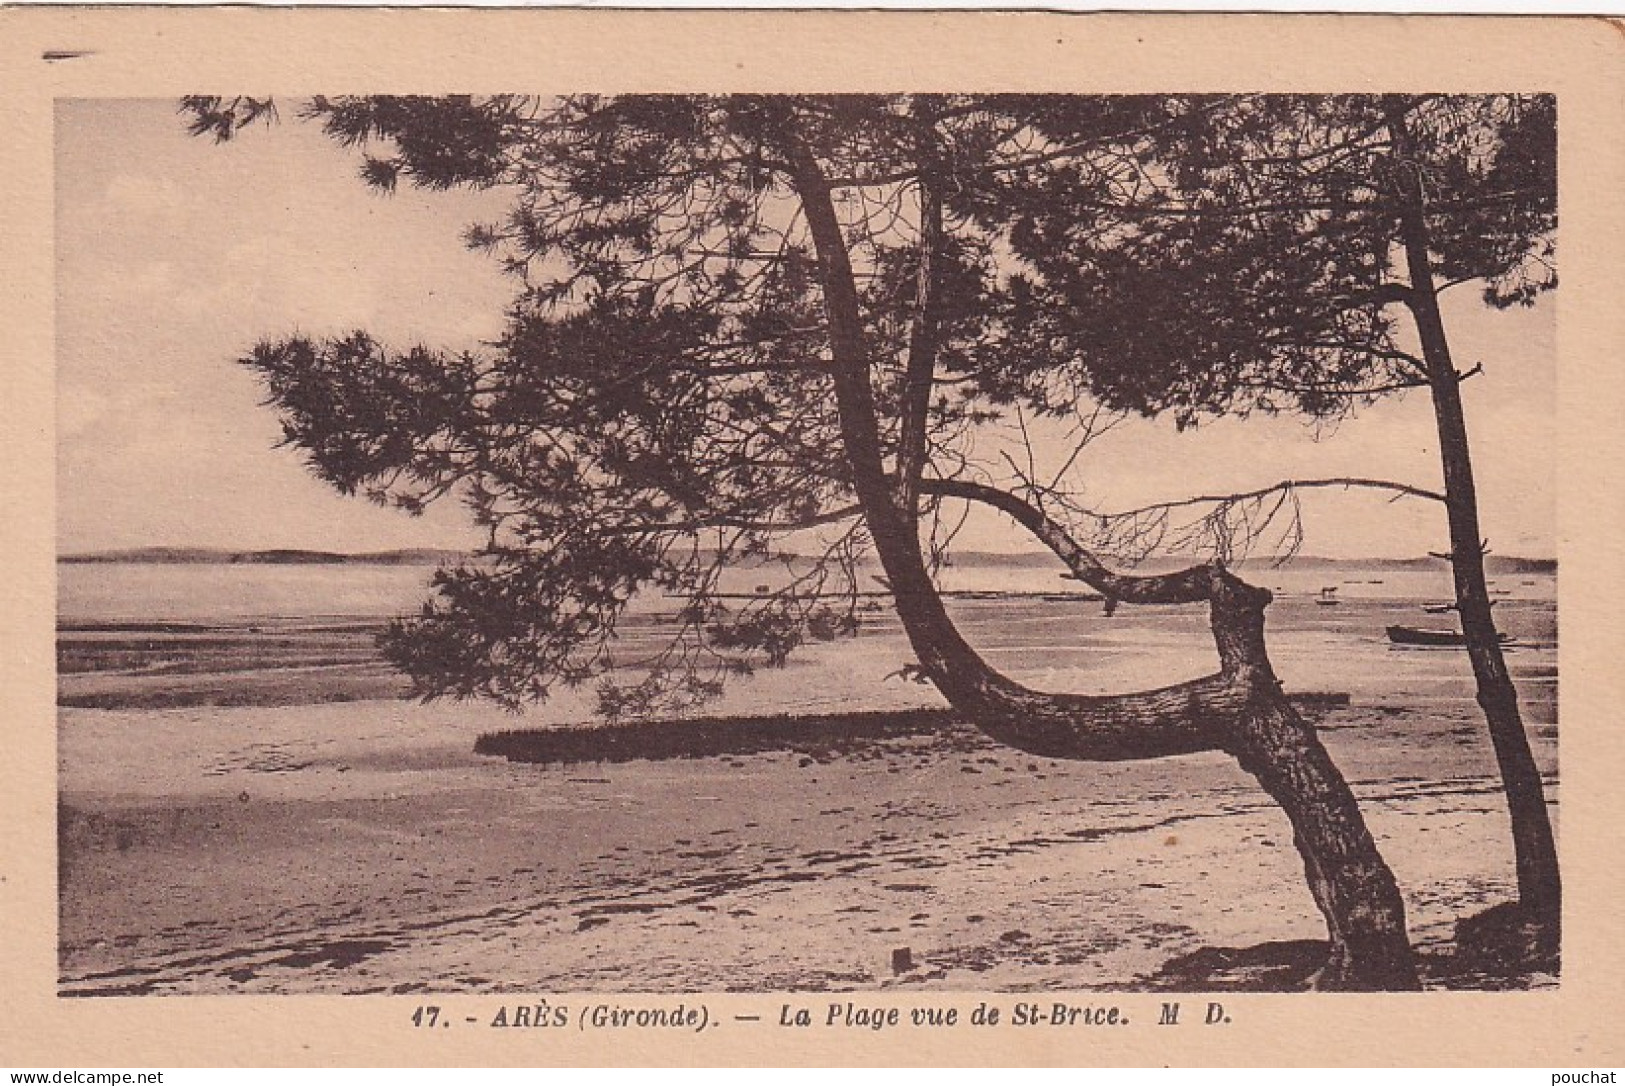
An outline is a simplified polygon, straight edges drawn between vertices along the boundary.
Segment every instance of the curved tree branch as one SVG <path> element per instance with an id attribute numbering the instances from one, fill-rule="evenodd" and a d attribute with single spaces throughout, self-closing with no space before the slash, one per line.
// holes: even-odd
<path id="1" fill-rule="evenodd" d="M 648 534 L 688 534 L 712 528 L 730 528 L 762 533 L 790 533 L 832 524 L 863 515 L 863 508 L 859 505 L 851 504 L 792 521 L 767 521 L 727 514 L 717 514 L 679 521 L 641 523 L 604 527 L 600 534 L 615 535 Z"/>
<path id="2" fill-rule="evenodd" d="M 1390 492 L 1397 497 L 1412 497 L 1444 503 L 1447 498 L 1441 493 L 1394 481 L 1358 477 L 1335 477 L 1315 479 L 1289 479 L 1255 490 L 1217 495 L 1199 495 L 1101 515 L 1110 518 L 1119 518 L 1198 505 L 1240 502 L 1267 496 L 1273 493 L 1290 490 L 1339 488 L 1346 489 L 1372 489 Z"/>
<path id="3" fill-rule="evenodd" d="M 1065 527 L 1019 496 L 990 485 L 959 479 L 922 479 L 922 493 L 978 502 L 1002 511 L 1022 525 L 1049 548 L 1077 578 L 1108 597 L 1127 603 L 1150 604 L 1196 603 L 1214 600 L 1219 584 L 1227 580 L 1235 587 L 1263 593 L 1216 566 L 1199 566 L 1163 575 L 1122 575 L 1111 570 L 1073 539 Z"/>

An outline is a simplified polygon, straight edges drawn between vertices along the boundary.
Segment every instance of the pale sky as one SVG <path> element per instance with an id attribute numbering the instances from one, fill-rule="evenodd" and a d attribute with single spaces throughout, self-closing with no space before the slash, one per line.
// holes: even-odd
<path id="1" fill-rule="evenodd" d="M 261 338 L 367 330 L 392 345 L 470 346 L 499 332 L 502 307 L 513 288 L 488 259 L 461 247 L 463 225 L 501 212 L 501 194 L 373 194 L 355 176 L 355 158 L 294 118 L 223 145 L 188 137 L 171 101 L 59 102 L 57 117 L 57 383 L 59 552 L 156 545 L 359 550 L 477 544 L 461 506 L 444 505 L 419 518 L 340 496 L 308 474 L 295 450 L 274 448 L 280 430 L 254 375 L 233 361 Z M 1388 399 L 1321 435 L 1295 418 L 1224 420 L 1181 435 L 1170 424 L 1135 421 L 1099 440 L 1079 464 L 1092 505 L 1115 509 L 1197 493 L 1253 489 L 1288 477 L 1361 475 L 1439 489 L 1440 471 L 1429 400 L 1419 391 Z M 1532 310 L 1485 312 L 1468 285 L 1447 294 L 1447 316 L 1458 366 L 1483 362 L 1485 373 L 1464 385 L 1485 532 L 1497 553 L 1550 556 L 1555 548 L 1554 440 L 1555 308 L 1550 297 Z M 1305 553 L 1335 556 L 1410 556 L 1447 548 L 1443 509 L 1431 503 L 1323 492 L 1305 499 Z M 973 523 L 960 545 L 986 549 L 1034 549 L 1027 539 L 989 518 Z"/>

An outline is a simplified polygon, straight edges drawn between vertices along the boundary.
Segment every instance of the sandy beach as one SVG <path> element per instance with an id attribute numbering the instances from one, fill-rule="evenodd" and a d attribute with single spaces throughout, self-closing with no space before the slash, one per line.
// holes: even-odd
<path id="1" fill-rule="evenodd" d="M 962 728 L 812 748 L 654 760 L 536 765 L 473 753 L 477 737 L 504 729 L 582 726 L 587 707 L 566 697 L 517 718 L 485 705 L 401 702 L 398 682 L 371 655 L 365 622 L 234 620 L 156 631 L 83 623 L 62 633 L 60 699 L 61 992 L 66 995 L 261 992 L 839 990 L 896 987 L 987 990 L 1144 989 L 1178 983 L 1161 971 L 1182 954 L 1323 937 L 1284 815 L 1230 759 L 1216 754 L 1111 765 L 1032 759 Z M 1416 615 L 1414 600 L 1355 599 L 1338 609 L 1286 597 L 1271 612 L 1272 654 L 1290 691 L 1350 695 L 1308 705 L 1404 889 L 1413 938 L 1424 951 L 1444 951 L 1457 920 L 1512 897 L 1513 875 L 1507 818 L 1461 653 L 1394 649 L 1368 633 L 1393 614 Z M 1159 609 L 1128 623 L 1066 601 L 991 600 L 960 604 L 962 620 L 994 662 L 1037 687 L 1108 690 L 1190 677 L 1212 668 L 1200 608 Z M 809 718 L 851 709 L 902 710 L 940 704 L 927 688 L 887 677 L 907 656 L 898 633 L 880 619 L 859 638 L 820 647 L 731 691 L 706 711 L 721 717 L 786 711 Z M 1499 613 L 1521 646 L 1510 657 L 1552 803 L 1557 795 L 1555 608 L 1548 598 L 1510 599 Z M 1497 987 L 1506 981 L 1431 968 L 1430 985 Z"/>

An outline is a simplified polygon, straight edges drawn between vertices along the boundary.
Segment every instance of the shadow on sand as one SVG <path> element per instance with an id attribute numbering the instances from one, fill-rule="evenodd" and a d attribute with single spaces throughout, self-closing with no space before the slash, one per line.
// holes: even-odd
<path id="1" fill-rule="evenodd" d="M 1460 919 L 1450 940 L 1416 947 L 1424 988 L 1452 990 L 1519 990 L 1553 985 L 1559 972 L 1559 951 L 1537 939 L 1537 928 L 1525 921 L 1515 903 L 1505 903 Z M 1316 939 L 1267 942 L 1246 947 L 1204 947 L 1172 959 L 1141 981 L 1145 990 L 1217 992 L 1275 992 L 1312 990 L 1317 972 L 1326 959 L 1327 943 Z"/>

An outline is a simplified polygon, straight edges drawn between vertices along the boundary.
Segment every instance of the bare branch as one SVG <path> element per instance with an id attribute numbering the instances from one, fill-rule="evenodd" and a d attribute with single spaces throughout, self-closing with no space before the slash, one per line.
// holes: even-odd
<path id="1" fill-rule="evenodd" d="M 943 202 L 934 180 L 922 173 L 918 183 L 920 230 L 917 251 L 916 296 L 907 352 L 897 467 L 900 507 L 909 508 L 915 504 L 918 480 L 926 458 L 926 439 L 938 347 L 939 295 L 937 266 L 943 241 Z M 933 152 L 930 148 L 921 146 L 922 157 Z M 929 110 L 921 122 L 930 123 Z"/>
<path id="2" fill-rule="evenodd" d="M 1027 528 L 1059 558 L 1077 578 L 1109 598 L 1129 603 L 1150 604 L 1194 603 L 1210 600 L 1215 590 L 1215 569 L 1210 566 L 1199 566 L 1171 574 L 1151 576 L 1126 576 L 1110 570 L 1093 554 L 1076 541 L 1065 527 L 1022 498 L 993 486 L 962 479 L 928 479 L 921 480 L 921 492 L 979 502 L 1002 511 Z"/>
<path id="3" fill-rule="evenodd" d="M 861 505 L 852 504 L 813 516 L 792 521 L 760 521 L 745 517 L 721 514 L 674 522 L 643 522 L 603 527 L 599 533 L 604 535 L 665 534 L 688 534 L 714 528 L 733 528 L 756 532 L 783 533 L 805 530 L 861 516 L 863 512 Z"/>
<path id="4" fill-rule="evenodd" d="M 1350 489 L 1375 489 L 1394 493 L 1399 496 L 1409 496 L 1445 503 L 1444 494 L 1409 485 L 1390 481 L 1355 477 L 1338 477 L 1321 479 L 1287 480 L 1254 490 L 1220 495 L 1200 495 L 1103 515 L 1108 518 L 1125 517 L 1198 505 L 1231 503 L 1268 496 L 1273 493 L 1295 490 L 1335 488 Z"/>

